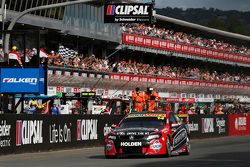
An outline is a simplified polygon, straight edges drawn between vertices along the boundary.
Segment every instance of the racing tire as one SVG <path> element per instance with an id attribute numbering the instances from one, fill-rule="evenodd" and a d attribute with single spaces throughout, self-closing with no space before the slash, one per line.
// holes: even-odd
<path id="1" fill-rule="evenodd" d="M 166 137 L 166 157 L 171 157 L 171 145 L 169 137 Z"/>
<path id="2" fill-rule="evenodd" d="M 191 146 L 189 142 L 189 138 L 188 136 L 187 141 L 185 145 L 186 147 L 185 152 L 180 153 L 180 155 L 190 155 L 190 152 Z"/>

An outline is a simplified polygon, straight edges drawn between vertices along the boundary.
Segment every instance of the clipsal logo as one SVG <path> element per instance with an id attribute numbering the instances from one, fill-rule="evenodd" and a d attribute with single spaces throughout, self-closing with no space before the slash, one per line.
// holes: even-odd
<path id="1" fill-rule="evenodd" d="M 149 15 L 149 6 L 147 5 L 109 5 L 108 4 L 107 9 L 106 15 Z"/>
<path id="2" fill-rule="evenodd" d="M 16 123 L 16 146 L 18 146 L 30 144 L 34 144 L 43 143 L 42 129 L 43 121 L 41 120 L 24 120 L 26 121 L 21 120 L 17 120 Z"/>
<path id="3" fill-rule="evenodd" d="M 95 119 L 79 120 L 81 119 L 77 120 L 77 140 L 96 140 L 98 139 L 97 132 L 97 127 L 98 121 L 99 120 Z"/>
<path id="4" fill-rule="evenodd" d="M 3 78 L 3 81 L 1 82 L 6 83 L 25 83 L 33 85 L 37 84 L 38 80 L 37 78 Z"/>
<path id="5" fill-rule="evenodd" d="M 235 129 L 241 131 L 242 130 L 246 130 L 247 121 L 246 117 L 238 117 L 240 118 L 236 118 L 235 121 Z"/>

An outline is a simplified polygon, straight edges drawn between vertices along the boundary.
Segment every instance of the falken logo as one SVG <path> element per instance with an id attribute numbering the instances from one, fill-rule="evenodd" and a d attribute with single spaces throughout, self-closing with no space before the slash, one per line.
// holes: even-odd
<path id="1" fill-rule="evenodd" d="M 107 9 L 106 15 L 149 15 L 149 6 L 145 5 L 109 5 L 108 4 Z"/>
<path id="2" fill-rule="evenodd" d="M 37 78 L 3 78 L 2 83 L 10 83 L 14 84 L 19 83 L 24 83 L 28 84 L 35 85 L 37 84 L 38 80 Z"/>

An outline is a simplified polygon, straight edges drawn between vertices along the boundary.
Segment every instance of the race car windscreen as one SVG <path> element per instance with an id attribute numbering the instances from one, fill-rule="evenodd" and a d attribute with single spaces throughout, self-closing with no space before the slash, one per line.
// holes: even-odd
<path id="1" fill-rule="evenodd" d="M 164 128 L 165 124 L 165 119 L 160 119 L 156 117 L 137 117 L 133 118 L 126 118 L 125 121 L 124 119 L 120 125 L 121 128 L 132 128 L 136 127 L 151 128 L 155 128 L 160 129 Z"/>

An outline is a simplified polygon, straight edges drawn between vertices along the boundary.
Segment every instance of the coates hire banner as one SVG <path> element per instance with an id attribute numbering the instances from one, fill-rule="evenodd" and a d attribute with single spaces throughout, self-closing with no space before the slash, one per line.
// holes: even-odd
<path id="1" fill-rule="evenodd" d="M 1 82 L 0 83 L 0 93 L 43 93 L 44 91 L 44 71 L 42 67 L 42 69 L 36 68 L 1 68 L 0 73 Z"/>
<path id="2" fill-rule="evenodd" d="M 104 23 L 130 23 L 128 22 L 137 23 L 135 22 L 140 23 L 140 22 L 147 23 L 151 23 L 152 11 L 152 4 L 145 4 L 141 3 L 131 4 L 126 4 L 118 3 L 120 4 L 114 3 L 116 4 L 109 4 L 109 3 L 104 5 Z"/>

